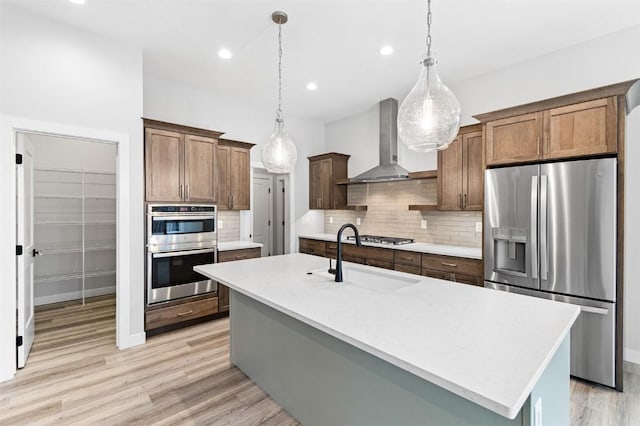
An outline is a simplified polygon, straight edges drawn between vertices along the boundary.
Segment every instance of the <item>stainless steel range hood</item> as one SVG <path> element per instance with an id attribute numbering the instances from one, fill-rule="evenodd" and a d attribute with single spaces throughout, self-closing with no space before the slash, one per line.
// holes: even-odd
<path id="1" fill-rule="evenodd" d="M 379 144 L 379 165 L 351 179 L 351 182 L 376 182 L 402 180 L 408 179 L 408 171 L 397 164 L 398 147 L 397 132 L 398 101 L 392 98 L 388 98 L 380 102 L 380 121 Z"/>

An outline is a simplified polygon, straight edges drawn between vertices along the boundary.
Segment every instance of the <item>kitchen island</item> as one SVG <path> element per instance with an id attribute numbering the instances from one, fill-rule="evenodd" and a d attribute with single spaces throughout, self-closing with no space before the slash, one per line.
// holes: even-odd
<path id="1" fill-rule="evenodd" d="M 533 425 L 536 402 L 541 405 L 544 424 L 569 424 L 569 331 L 580 310 L 575 306 L 447 282 L 404 273 L 345 263 L 345 283 L 335 283 L 327 272 L 328 260 L 303 254 L 290 254 L 229 263 L 198 266 L 196 271 L 231 287 L 231 361 L 304 425 L 350 424 L 380 424 Z"/>

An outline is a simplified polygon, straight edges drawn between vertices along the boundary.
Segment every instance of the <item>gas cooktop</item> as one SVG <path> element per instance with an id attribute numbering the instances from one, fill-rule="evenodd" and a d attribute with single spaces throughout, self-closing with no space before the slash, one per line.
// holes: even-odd
<path id="1" fill-rule="evenodd" d="M 409 244 L 414 242 L 414 239 L 406 238 L 390 237 L 370 235 L 361 235 L 360 237 L 362 242 L 365 242 L 383 244 L 396 245 Z M 355 235 L 346 236 L 348 240 L 355 240 Z"/>

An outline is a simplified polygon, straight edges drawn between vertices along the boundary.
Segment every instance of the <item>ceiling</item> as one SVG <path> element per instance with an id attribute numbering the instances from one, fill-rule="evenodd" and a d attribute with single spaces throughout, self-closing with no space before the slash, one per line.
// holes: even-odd
<path id="1" fill-rule="evenodd" d="M 145 74 L 175 80 L 209 90 L 219 95 L 245 99 L 253 104 L 275 109 L 277 89 L 277 26 L 271 22 L 271 12 L 282 9 L 289 14 L 289 22 L 283 26 L 284 113 L 325 121 L 330 121 L 362 111 L 389 96 L 402 97 L 411 89 L 419 72 L 418 61 L 425 50 L 426 20 L 426 1 L 406 0 L 288 0 L 272 1 L 220 0 L 202 1 L 186 0 L 122 1 L 88 0 L 81 6 L 65 1 L 2 0 L 42 15 L 143 48 Z M 440 74 L 445 83 L 454 83 L 531 58 L 632 26 L 640 25 L 640 0 L 433 0 L 433 47 L 438 55 Z M 216 52 L 223 47 L 230 49 L 234 56 L 226 61 L 219 58 Z M 395 51 L 391 56 L 380 56 L 378 50 L 384 44 L 391 44 Z M 312 80 L 318 84 L 318 91 L 308 91 L 305 85 Z"/>

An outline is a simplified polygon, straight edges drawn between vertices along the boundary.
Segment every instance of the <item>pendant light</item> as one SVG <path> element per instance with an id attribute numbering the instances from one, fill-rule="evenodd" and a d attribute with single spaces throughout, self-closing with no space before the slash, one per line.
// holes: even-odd
<path id="1" fill-rule="evenodd" d="M 410 150 L 424 152 L 444 149 L 453 141 L 457 134 L 460 126 L 461 112 L 458 100 L 448 87 L 442 83 L 436 69 L 436 59 L 434 54 L 431 50 L 431 24 L 432 20 L 431 7 L 431 0 L 427 0 L 427 35 L 426 39 L 427 51 L 421 62 L 421 71 L 417 83 L 400 105 L 398 115 L 398 132 L 400 139 Z"/>
<path id="2" fill-rule="evenodd" d="M 285 130 L 282 107 L 282 25 L 288 21 L 288 17 L 285 12 L 277 11 L 272 13 L 272 19 L 278 26 L 278 106 L 276 112 L 275 123 L 273 131 L 269 139 L 262 149 L 262 161 L 268 172 L 275 173 L 288 173 L 292 170 L 297 158 L 297 152 L 295 144 Z"/>

